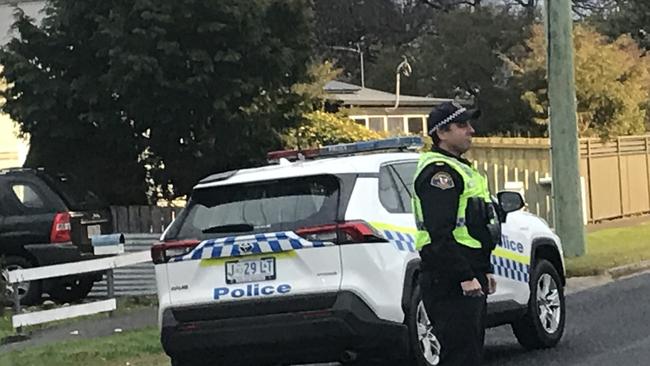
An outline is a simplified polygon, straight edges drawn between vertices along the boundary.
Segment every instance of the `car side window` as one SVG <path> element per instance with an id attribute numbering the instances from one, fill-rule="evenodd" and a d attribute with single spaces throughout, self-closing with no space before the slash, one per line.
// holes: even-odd
<path id="1" fill-rule="evenodd" d="M 394 171 L 390 165 L 385 165 L 380 168 L 378 183 L 380 201 L 389 213 L 402 213 L 407 212 L 402 199 L 401 199 L 398 186 L 399 182 Z"/>
<path id="2" fill-rule="evenodd" d="M 37 188 L 29 184 L 16 182 L 11 184 L 11 191 L 23 210 L 27 212 L 41 211 L 45 207 L 45 203 L 43 198 L 41 194 L 39 193 Z"/>
<path id="3" fill-rule="evenodd" d="M 407 212 L 412 213 L 411 198 L 414 193 L 414 177 L 417 166 L 417 162 L 413 161 L 414 162 L 404 162 L 396 163 L 391 165 L 397 177 L 398 190 L 400 195 L 400 197 Z"/>

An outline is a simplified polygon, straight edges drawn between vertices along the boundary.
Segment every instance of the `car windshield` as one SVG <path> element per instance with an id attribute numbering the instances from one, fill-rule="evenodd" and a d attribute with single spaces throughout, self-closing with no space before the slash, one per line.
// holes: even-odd
<path id="1" fill-rule="evenodd" d="M 336 177 L 329 175 L 311 176 L 196 189 L 193 193 L 187 207 L 171 227 L 165 239 L 204 239 L 264 232 L 287 231 L 302 227 L 332 223 L 336 220 L 339 191 L 339 182 Z"/>

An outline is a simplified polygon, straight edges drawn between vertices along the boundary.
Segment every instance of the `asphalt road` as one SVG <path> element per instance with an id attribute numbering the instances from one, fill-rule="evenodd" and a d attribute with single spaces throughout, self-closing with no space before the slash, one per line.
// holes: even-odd
<path id="1" fill-rule="evenodd" d="M 518 344 L 509 327 L 502 327 L 489 330 L 486 336 L 486 365 L 502 366 L 513 365 L 521 366 L 552 365 L 592 366 L 607 365 L 625 366 L 650 365 L 650 273 L 621 280 L 567 296 L 567 322 L 564 337 L 557 347 L 549 350 L 533 351 L 525 351 Z"/>

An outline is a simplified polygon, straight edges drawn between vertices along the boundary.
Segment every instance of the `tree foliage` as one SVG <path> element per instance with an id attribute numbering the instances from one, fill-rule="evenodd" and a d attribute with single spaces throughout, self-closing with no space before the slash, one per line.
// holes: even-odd
<path id="1" fill-rule="evenodd" d="M 308 81 L 307 68 L 313 50 L 311 8 L 306 0 L 223 0 L 218 2 L 186 0 L 82 1 L 49 1 L 42 26 L 36 26 L 20 11 L 15 25 L 21 37 L 12 40 L 0 53 L 0 62 L 5 66 L 2 75 L 11 84 L 4 94 L 6 102 L 2 109 L 21 124 L 22 132 L 31 134 L 31 146 L 27 166 L 43 166 L 81 176 L 88 184 L 115 204 L 145 203 L 146 178 L 167 198 L 188 192 L 197 179 L 211 172 L 253 165 L 263 160 L 265 151 L 281 147 L 280 130 L 300 124 L 303 113 L 312 109 L 311 100 L 291 87 Z"/>
<path id="2" fill-rule="evenodd" d="M 628 34 L 639 43 L 640 46 L 646 50 L 650 50 L 650 2 L 646 0 L 611 0 L 606 2 L 611 5 L 603 11 L 595 14 L 591 17 L 590 21 L 595 24 L 600 31 L 614 39 L 623 34 Z"/>
<path id="3" fill-rule="evenodd" d="M 524 53 L 523 46 L 528 34 L 527 22 L 525 18 L 509 12 L 506 8 L 484 7 L 477 11 L 462 9 L 437 14 L 435 18 L 435 29 L 422 35 L 406 46 L 386 48 L 379 57 L 377 63 L 370 68 L 369 84 L 383 90 L 393 90 L 395 83 L 395 67 L 401 60 L 401 55 L 407 55 L 414 71 L 409 78 L 401 77 L 401 91 L 405 93 L 472 100 L 483 110 L 483 117 L 477 127 L 480 134 L 503 134 L 507 133 L 540 135 L 542 132 L 529 123 L 530 116 L 528 108 L 520 99 L 521 90 L 512 77 L 513 73 L 509 59 L 512 55 Z"/>
<path id="4" fill-rule="evenodd" d="M 578 25 L 574 29 L 576 87 L 579 131 L 581 135 L 590 136 L 612 137 L 622 135 L 644 133 L 650 85 L 650 61 L 645 57 L 641 57 L 642 53 L 637 44 L 628 36 L 624 35 L 612 42 L 588 26 Z M 542 26 L 537 26 L 528 42 L 531 52 L 522 62 L 522 82 L 529 89 L 523 95 L 523 99 L 527 101 L 536 114 L 535 119 L 539 124 L 546 124 L 548 120 L 548 110 L 547 87 L 544 78 L 546 71 L 546 52 L 545 37 Z"/>
<path id="5" fill-rule="evenodd" d="M 302 149 L 342 143 L 346 143 L 377 139 L 384 137 L 383 133 L 378 133 L 358 124 L 343 114 L 336 114 L 319 111 L 315 111 L 305 115 L 306 119 L 306 123 L 296 128 L 291 129 L 284 135 L 284 144 L 287 148 L 298 149 Z"/>

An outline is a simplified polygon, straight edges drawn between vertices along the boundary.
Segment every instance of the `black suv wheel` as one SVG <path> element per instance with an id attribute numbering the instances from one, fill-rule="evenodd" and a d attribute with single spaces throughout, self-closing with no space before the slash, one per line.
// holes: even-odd
<path id="1" fill-rule="evenodd" d="M 2 270 L 2 274 L 6 285 L 4 290 L 6 298 L 9 304 L 12 304 L 14 299 L 14 290 L 13 286 L 7 283 L 6 271 L 30 268 L 34 266 L 28 260 L 22 257 L 14 256 L 9 256 L 4 258 L 4 266 Z M 18 290 L 20 303 L 24 305 L 34 305 L 40 303 L 42 293 L 40 281 L 31 281 L 18 284 Z"/>

